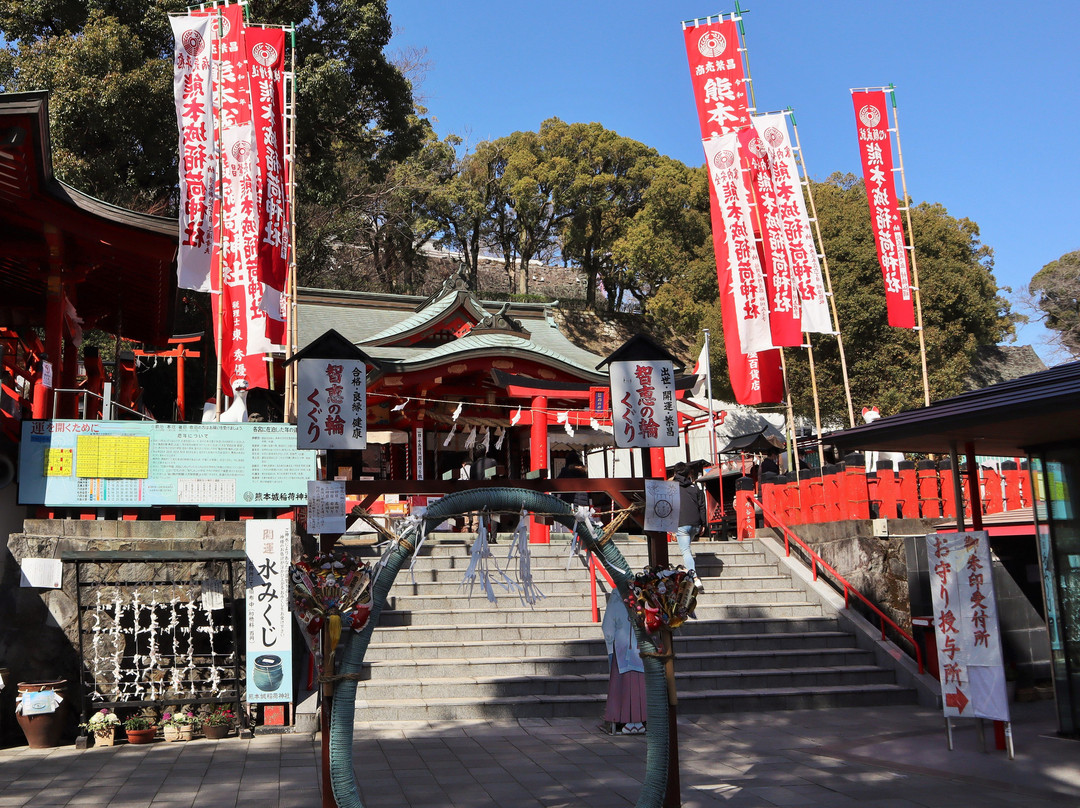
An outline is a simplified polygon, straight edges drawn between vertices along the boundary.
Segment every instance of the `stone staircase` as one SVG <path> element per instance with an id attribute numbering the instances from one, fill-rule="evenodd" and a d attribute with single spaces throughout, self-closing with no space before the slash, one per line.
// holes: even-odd
<path id="1" fill-rule="evenodd" d="M 533 580 L 546 596 L 531 608 L 514 595 L 497 588 L 498 604 L 490 604 L 478 587 L 469 599 L 460 585 L 469 562 L 470 536 L 433 534 L 425 543 L 412 575 L 405 569 L 399 574 L 365 657 L 365 679 L 358 683 L 356 721 L 374 721 L 577 716 L 601 718 L 605 704 L 609 666 L 600 625 L 592 622 L 589 571 L 576 557 L 567 570 L 569 551 L 564 534 L 554 534 L 551 545 L 531 545 Z M 698 598 L 697 619 L 686 622 L 676 633 L 676 673 L 680 714 L 915 703 L 915 691 L 899 686 L 892 670 L 877 666 L 870 651 L 860 649 L 852 635 L 841 630 L 840 621 L 768 558 L 755 542 L 699 542 L 694 544 L 697 567 L 707 591 Z M 648 553 L 643 539 L 620 539 L 618 545 L 634 571 L 646 566 Z M 491 547 L 496 560 L 504 564 L 509 545 L 505 540 Z M 601 611 L 608 595 L 604 582 L 598 594 Z M 672 543 L 673 561 L 679 555 Z"/>

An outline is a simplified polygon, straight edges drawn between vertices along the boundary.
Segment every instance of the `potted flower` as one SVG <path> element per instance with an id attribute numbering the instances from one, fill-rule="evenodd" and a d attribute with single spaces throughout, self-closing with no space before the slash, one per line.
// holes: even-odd
<path id="1" fill-rule="evenodd" d="M 230 705 L 222 705 L 214 708 L 203 721 L 203 733 L 207 739 L 222 739 L 229 735 L 235 723 L 235 715 Z"/>
<path id="2" fill-rule="evenodd" d="M 157 729 L 152 718 L 142 715 L 136 715 L 126 720 L 123 724 L 125 730 L 128 743 L 135 744 L 144 744 L 151 743 L 156 733 Z"/>
<path id="3" fill-rule="evenodd" d="M 95 713 L 88 721 L 80 726 L 93 736 L 95 746 L 114 746 L 116 728 L 121 724 L 118 716 L 107 708 L 102 708 L 99 712 Z"/>
<path id="4" fill-rule="evenodd" d="M 165 741 L 185 741 L 192 740 L 194 731 L 198 728 L 199 722 L 193 711 L 189 711 L 163 714 L 163 729 Z"/>

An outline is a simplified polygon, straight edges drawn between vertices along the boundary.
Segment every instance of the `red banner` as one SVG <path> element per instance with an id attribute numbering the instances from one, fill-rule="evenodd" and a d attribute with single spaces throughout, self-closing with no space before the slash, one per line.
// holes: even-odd
<path id="1" fill-rule="evenodd" d="M 215 209 L 215 240 L 212 266 L 222 266 L 221 279 L 216 271 L 211 273 L 213 294 L 211 298 L 215 329 L 220 328 L 221 359 L 224 375 L 223 386 L 238 389 L 269 386 L 263 353 L 270 348 L 265 332 L 266 314 L 260 309 L 261 287 L 258 276 L 258 219 L 255 204 L 256 161 L 249 81 L 245 55 L 243 13 L 241 5 L 231 5 L 206 12 L 214 22 L 213 48 L 215 59 L 215 102 L 221 104 L 215 124 L 220 126 L 217 140 L 220 144 L 222 172 L 222 197 Z M 219 316 L 219 307 L 224 304 L 224 314 Z"/>
<path id="2" fill-rule="evenodd" d="M 891 144 L 888 122 L 885 92 L 878 90 L 852 92 L 858 135 L 859 148 L 878 256 L 884 279 L 889 326 L 914 328 L 915 322 L 904 235 L 895 190 Z"/>
<path id="3" fill-rule="evenodd" d="M 283 110 L 284 106 L 284 31 L 279 28 L 248 27 L 245 31 L 259 173 L 259 181 L 256 187 L 256 202 L 259 218 L 258 268 L 261 285 L 261 308 L 267 314 L 266 335 L 274 345 L 283 345 L 285 339 L 283 295 L 287 273 L 289 242 L 289 204 L 285 174 Z"/>
<path id="4" fill-rule="evenodd" d="M 762 246 L 764 273 L 769 310 L 770 333 L 773 345 L 779 347 L 797 347 L 802 344 L 801 303 L 792 272 L 792 262 L 775 192 L 767 149 L 754 128 L 750 127 L 739 132 L 738 138 L 741 163 L 749 169 L 750 184 L 755 202 L 753 226 Z"/>
<path id="5" fill-rule="evenodd" d="M 745 78 L 735 21 L 720 21 L 684 28 L 684 37 L 702 138 L 707 140 L 751 126 L 747 103 Z M 714 183 L 710 181 L 710 202 L 712 227 L 722 310 L 722 317 L 730 380 L 737 402 L 741 404 L 757 404 L 781 401 L 784 394 L 779 351 L 771 350 L 755 353 L 743 353 L 739 337 L 738 316 L 732 282 L 732 270 L 722 212 Z"/>
<path id="6" fill-rule="evenodd" d="M 169 19 L 175 36 L 174 59 L 174 95 L 179 131 L 179 179 L 180 197 L 179 216 L 178 285 L 183 288 L 206 292 L 210 291 L 211 253 L 213 238 L 213 208 L 217 191 L 216 155 L 214 143 L 210 37 L 210 19 L 182 16 Z"/>

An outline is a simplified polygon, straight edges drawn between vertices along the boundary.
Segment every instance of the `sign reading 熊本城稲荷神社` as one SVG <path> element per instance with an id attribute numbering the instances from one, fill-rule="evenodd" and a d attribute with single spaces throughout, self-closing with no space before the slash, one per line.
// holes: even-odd
<path id="1" fill-rule="evenodd" d="M 985 531 L 958 533 L 931 534 L 927 536 L 927 549 L 944 716 L 949 717 L 967 717 L 1009 721 L 1008 702 L 988 536 Z"/>

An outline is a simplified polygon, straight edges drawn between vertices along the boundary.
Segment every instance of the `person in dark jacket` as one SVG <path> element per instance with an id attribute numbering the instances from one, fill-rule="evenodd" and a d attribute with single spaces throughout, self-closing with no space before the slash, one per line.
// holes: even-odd
<path id="1" fill-rule="evenodd" d="M 700 474 L 700 465 L 680 463 L 675 466 L 673 479 L 680 484 L 679 523 L 676 533 L 676 538 L 684 559 L 684 565 L 687 569 L 696 571 L 695 561 L 691 549 L 691 542 L 700 532 L 706 521 L 706 508 L 704 492 L 695 482 Z"/>
<path id="2" fill-rule="evenodd" d="M 579 454 L 573 452 L 568 455 L 563 468 L 558 475 L 558 479 L 569 478 L 588 478 L 589 474 Z M 590 506 L 589 494 L 586 490 L 576 492 L 566 492 L 558 494 L 559 498 L 576 508 L 581 507 L 586 507 Z"/>

